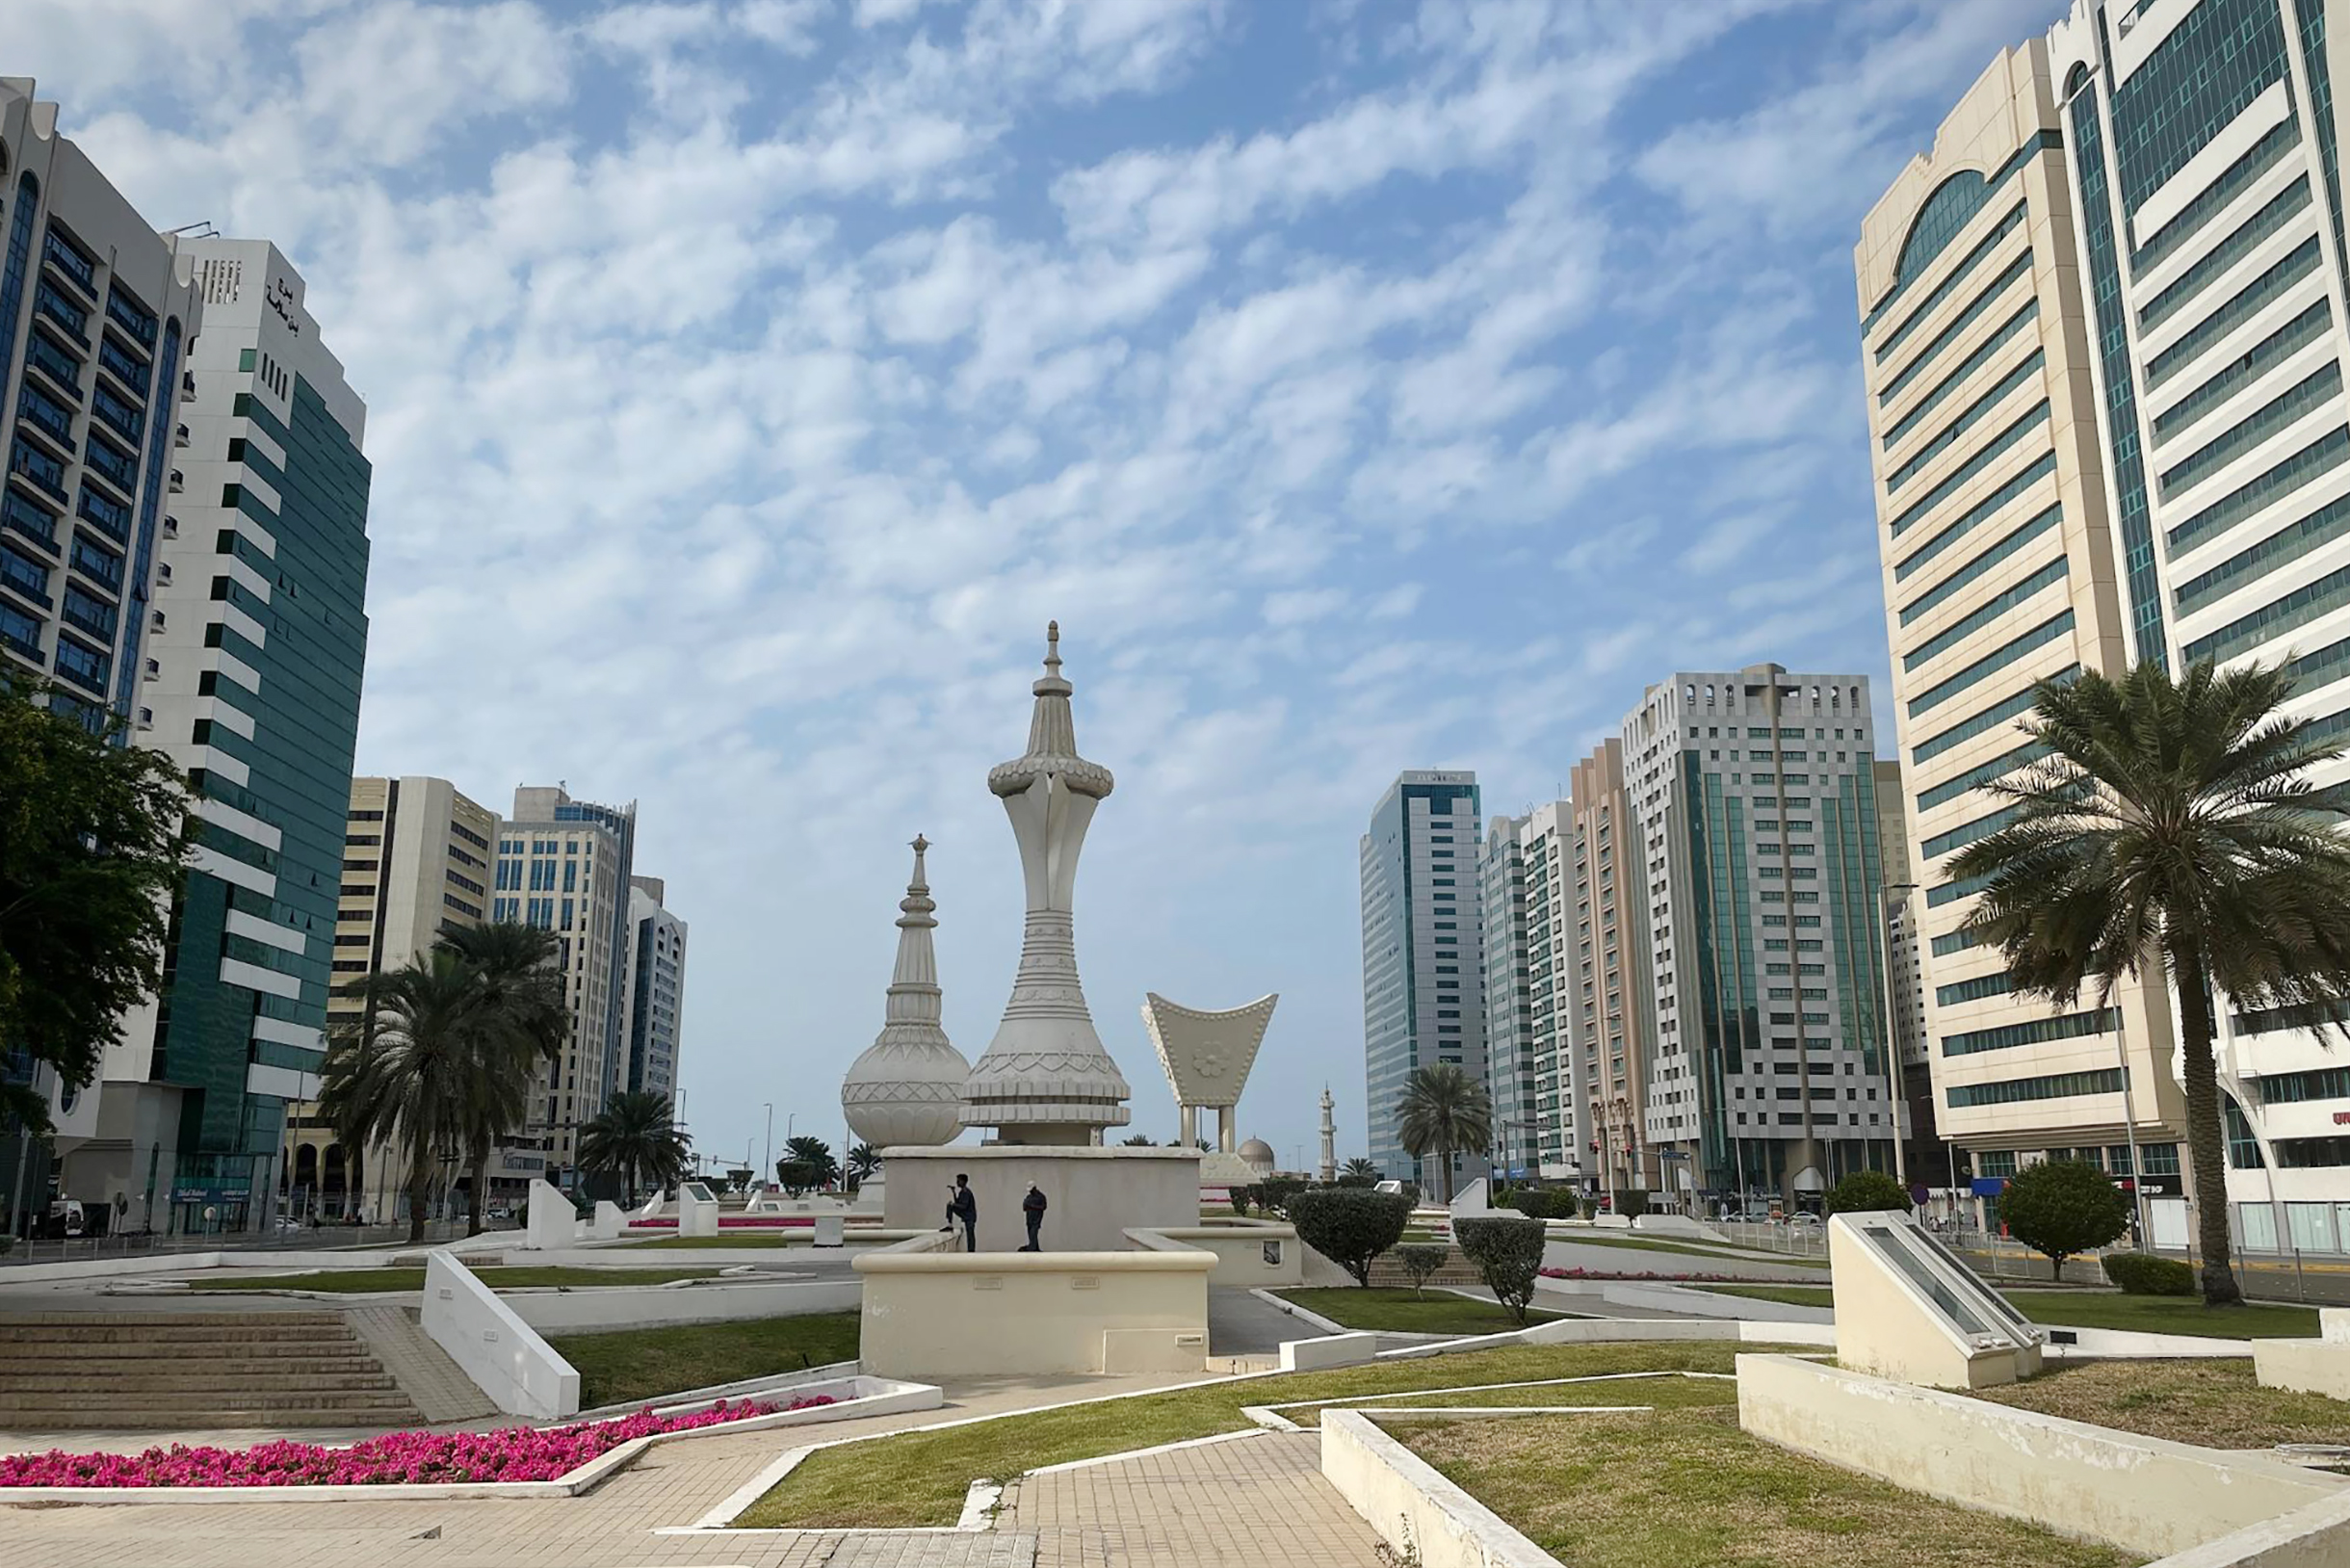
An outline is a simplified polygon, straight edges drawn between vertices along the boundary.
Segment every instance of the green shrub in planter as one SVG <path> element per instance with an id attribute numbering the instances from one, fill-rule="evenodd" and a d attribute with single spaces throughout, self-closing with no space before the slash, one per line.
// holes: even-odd
<path id="1" fill-rule="evenodd" d="M 1637 1217 L 1648 1213 L 1650 1208 L 1650 1194 L 1643 1190 L 1618 1190 L 1614 1196 L 1614 1214 L 1630 1218 Z"/>
<path id="2" fill-rule="evenodd" d="M 1528 1217 L 1541 1218 L 1548 1214 L 1552 1194 L 1546 1191 L 1528 1189 L 1511 1190 L 1500 1203 Z"/>
<path id="3" fill-rule="evenodd" d="M 1483 1282 L 1523 1326 L 1527 1320 L 1528 1307 L 1543 1260 L 1544 1229 L 1540 1222 L 1522 1217 L 1487 1217 L 1455 1219 L 1453 1230 L 1462 1251 L 1478 1269 Z"/>
<path id="4" fill-rule="evenodd" d="M 1298 1176 L 1269 1176 L 1252 1187 L 1252 1194 L 1257 1205 L 1268 1215 L 1286 1212 L 1287 1205 L 1295 1194 L 1308 1189 L 1310 1184 Z"/>
<path id="5" fill-rule="evenodd" d="M 2183 1262 L 2142 1253 L 2108 1254 L 2101 1260 L 2106 1278 L 2126 1294 L 2188 1296 L 2196 1293 L 2195 1275 L 2190 1266 Z"/>
<path id="6" fill-rule="evenodd" d="M 1371 1260 L 1394 1247 L 1400 1239 L 1412 1208 L 1401 1195 L 1367 1189 L 1331 1187 L 1301 1189 L 1288 1199 L 1287 1215 L 1302 1241 L 1347 1271 L 1362 1286 L 1368 1287 Z"/>
<path id="7" fill-rule="evenodd" d="M 1426 1281 L 1449 1260 L 1450 1247 L 1435 1243 L 1404 1243 L 1393 1248 L 1391 1254 L 1410 1279 L 1416 1294 L 1421 1294 Z"/>

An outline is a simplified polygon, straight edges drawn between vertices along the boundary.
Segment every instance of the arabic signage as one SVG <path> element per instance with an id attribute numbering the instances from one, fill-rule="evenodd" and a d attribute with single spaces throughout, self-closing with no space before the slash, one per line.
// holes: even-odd
<path id="1" fill-rule="evenodd" d="M 299 303 L 289 280 L 281 277 L 273 281 L 266 296 L 269 306 L 294 333 L 300 334 Z"/>

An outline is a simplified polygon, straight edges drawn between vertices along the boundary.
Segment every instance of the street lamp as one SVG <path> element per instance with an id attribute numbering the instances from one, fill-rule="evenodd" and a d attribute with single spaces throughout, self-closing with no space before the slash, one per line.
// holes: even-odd
<path id="1" fill-rule="evenodd" d="M 764 1156 L 759 1177 L 760 1185 L 764 1189 L 767 1170 L 771 1169 L 771 1149 L 772 1109 L 771 1102 L 763 1103 L 766 1114 L 766 1141 L 764 1147 Z M 787 1121 L 787 1136 L 789 1128 Z"/>

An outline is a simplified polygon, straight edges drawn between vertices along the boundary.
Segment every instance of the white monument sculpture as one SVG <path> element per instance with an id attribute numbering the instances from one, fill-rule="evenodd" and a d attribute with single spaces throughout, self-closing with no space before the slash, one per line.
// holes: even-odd
<path id="1" fill-rule="evenodd" d="M 1114 787 L 1110 771 L 1078 755 L 1070 701 L 1073 687 L 1060 674 L 1058 621 L 1049 624 L 1045 675 L 1031 686 L 1034 700 L 1027 752 L 991 770 L 988 788 L 1002 800 L 1016 835 L 1023 864 L 1027 911 L 1022 952 L 1012 993 L 996 1034 L 964 1082 L 960 1125 L 996 1128 L 1000 1143 L 1015 1145 L 1098 1145 L 1104 1128 L 1128 1124 L 1128 1084 L 1100 1040 L 1084 998 L 1073 941 L 1073 889 L 1079 854 L 1095 809 Z"/>
<path id="2" fill-rule="evenodd" d="M 1210 1011 L 1183 1006 L 1147 992 L 1141 1014 L 1178 1106 L 1177 1141 L 1184 1146 L 1197 1146 L 1201 1137 L 1200 1111 L 1204 1107 L 1217 1111 L 1217 1137 L 1214 1149 L 1201 1160 L 1201 1182 L 1210 1187 L 1246 1186 L 1261 1176 L 1239 1152 L 1236 1108 L 1279 998 L 1273 993 L 1235 1008 Z"/>
<path id="3" fill-rule="evenodd" d="M 855 1059 L 844 1080 L 841 1105 L 853 1135 L 876 1149 L 897 1145 L 939 1145 L 959 1136 L 958 1112 L 969 1063 L 953 1046 L 941 1024 L 942 1003 L 931 932 L 937 925 L 924 868 L 927 840 L 919 835 L 912 843 L 914 867 L 897 923 L 900 932 L 894 975 L 887 992 L 885 1023 L 874 1044 Z"/>

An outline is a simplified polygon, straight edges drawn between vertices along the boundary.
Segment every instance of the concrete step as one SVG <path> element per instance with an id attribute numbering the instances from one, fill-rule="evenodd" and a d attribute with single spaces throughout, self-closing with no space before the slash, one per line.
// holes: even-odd
<path id="1" fill-rule="evenodd" d="M 371 1362 L 361 1362 L 327 1372 L 282 1369 L 264 1363 L 245 1363 L 232 1370 L 207 1366 L 177 1372 L 143 1371 L 89 1373 L 85 1363 L 66 1369 L 22 1372 L 0 1368 L 0 1388 L 12 1395 L 70 1393 L 76 1395 L 194 1393 L 238 1394 L 245 1391 L 303 1392 L 327 1387 L 340 1390 L 397 1390 L 397 1381 Z"/>
<path id="2" fill-rule="evenodd" d="M 302 1428 L 400 1427 L 416 1424 L 415 1412 L 405 1407 L 376 1410 L 264 1408 L 248 1406 L 217 1406 L 173 1413 L 168 1421 L 158 1421 L 134 1413 L 65 1407 L 32 1408 L 19 1413 L 0 1412 L 0 1431 L 39 1432 L 98 1429 L 115 1430 L 163 1426 L 170 1429 Z"/>
<path id="3" fill-rule="evenodd" d="M 250 1345 L 255 1343 L 285 1344 L 320 1341 L 348 1341 L 353 1336 L 342 1321 L 282 1325 L 251 1321 L 241 1327 L 131 1325 L 118 1324 L 94 1316 L 79 1326 L 44 1325 L 0 1330 L 0 1348 L 66 1345 L 121 1344 L 188 1346 Z"/>
<path id="4" fill-rule="evenodd" d="M 85 1340 L 69 1339 L 0 1342 L 0 1365 L 87 1359 L 145 1360 L 231 1359 L 278 1354 L 327 1357 L 365 1353 L 365 1347 L 353 1335 L 346 1334 L 248 1335 L 228 1340 L 191 1340 L 100 1336 Z"/>
<path id="5" fill-rule="evenodd" d="M 325 1378 L 378 1370 L 379 1360 L 352 1346 L 338 1346 L 326 1352 L 300 1351 L 275 1355 L 264 1347 L 247 1346 L 231 1357 L 160 1357 L 145 1355 L 0 1355 L 0 1388 L 14 1386 L 29 1377 L 53 1376 L 93 1380 L 199 1373 L 223 1381 L 253 1373 L 293 1373 Z"/>
<path id="6" fill-rule="evenodd" d="M 50 1408 L 94 1411 L 132 1412 L 150 1417 L 172 1413 L 171 1425 L 187 1425 L 183 1413 L 219 1408 L 306 1410 L 327 1409 L 383 1411 L 404 1417 L 413 1417 L 413 1405 L 396 1390 L 373 1390 L 312 1389 L 302 1390 L 204 1390 L 174 1392 L 130 1391 L 75 1391 L 68 1394 L 0 1393 L 0 1427 L 21 1428 L 27 1425 L 24 1411 Z M 123 1423 L 118 1424 L 164 1424 L 153 1421 Z"/>

